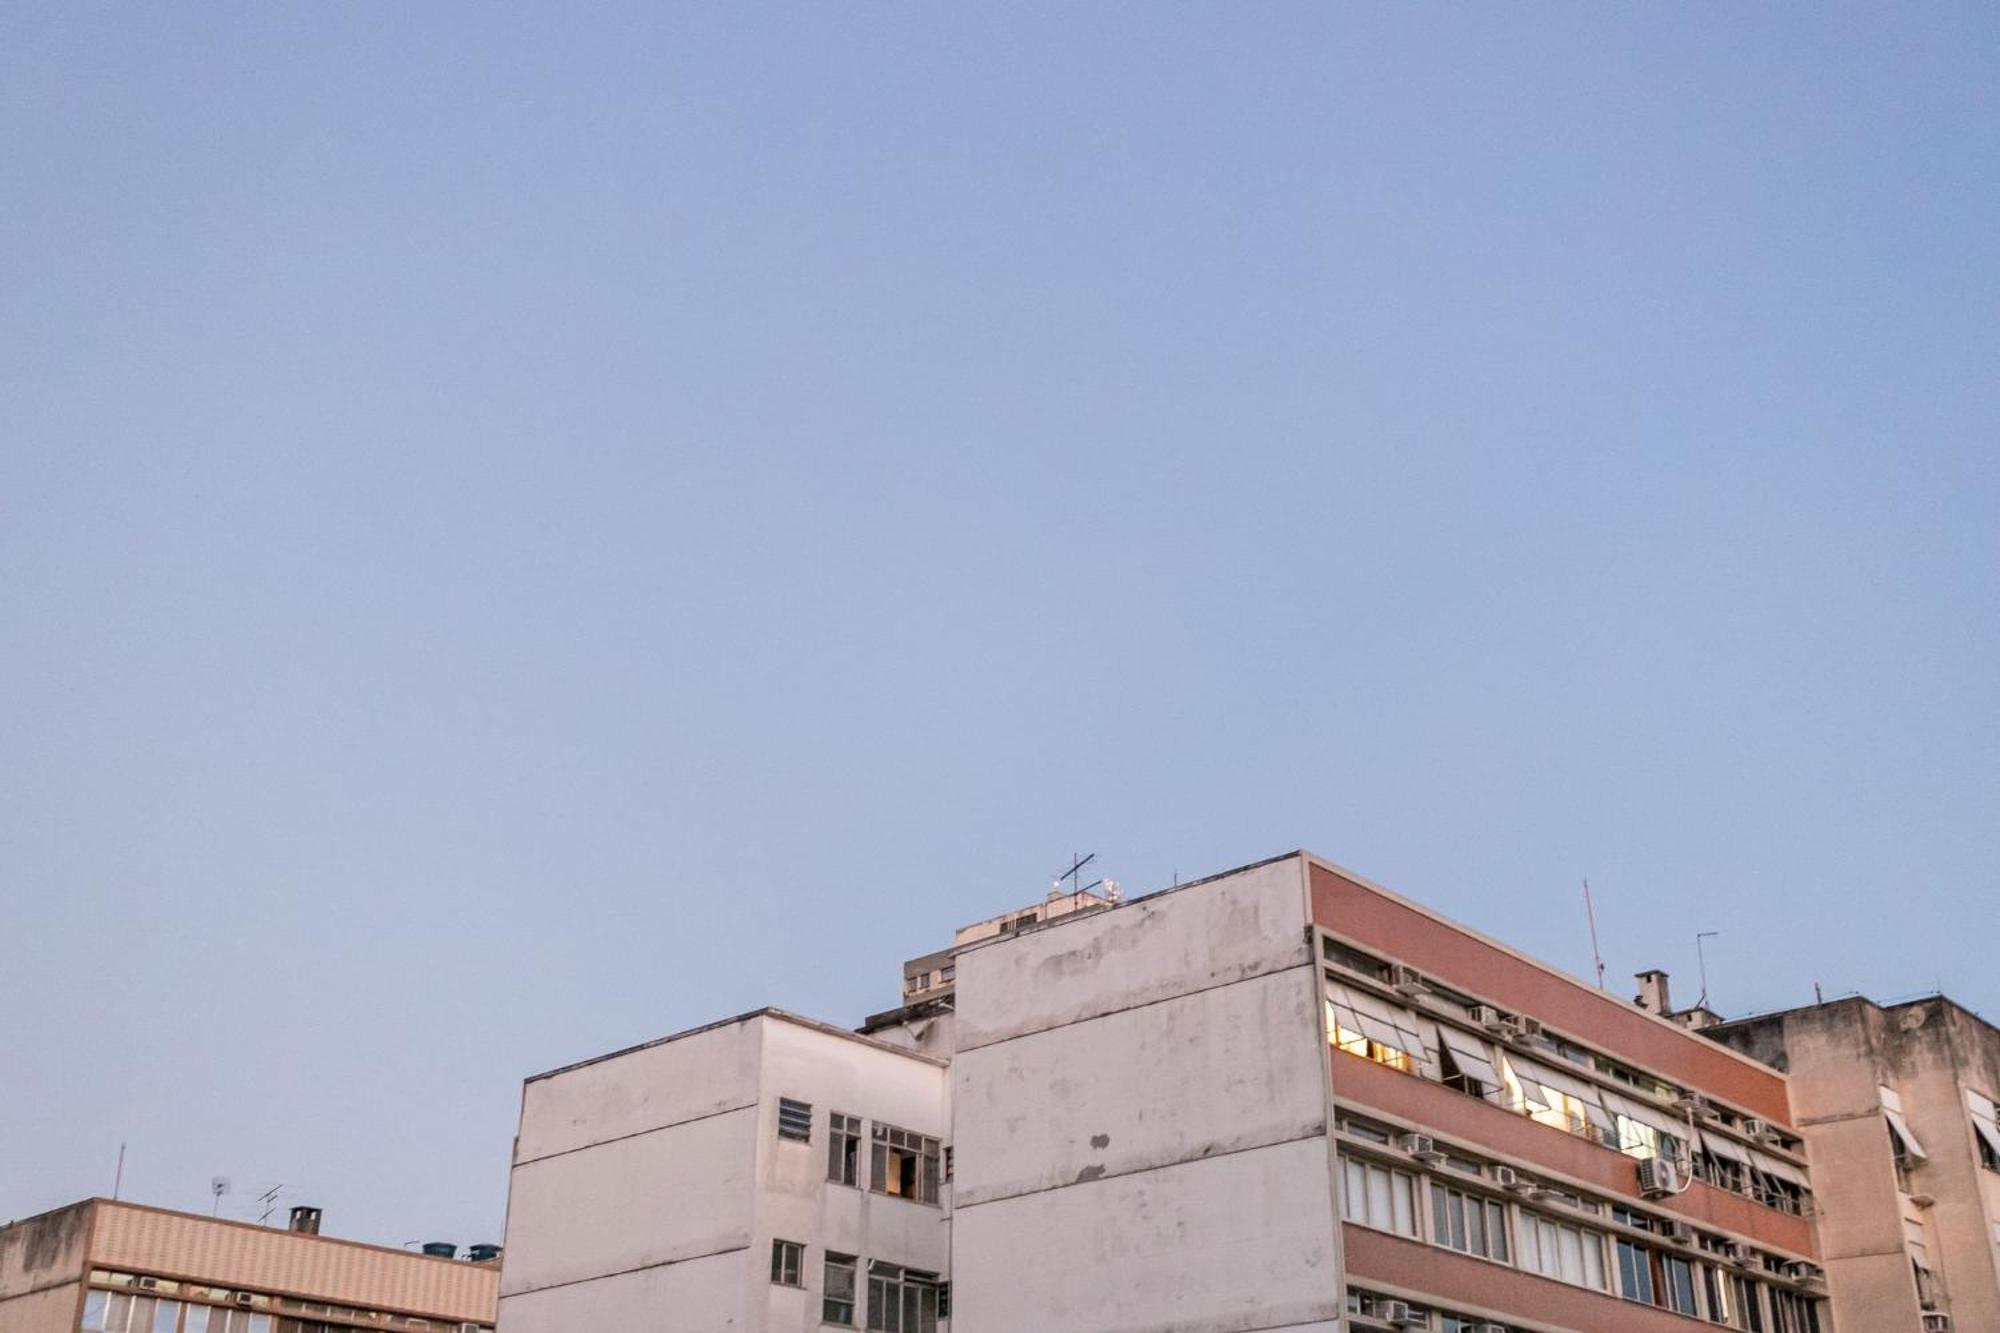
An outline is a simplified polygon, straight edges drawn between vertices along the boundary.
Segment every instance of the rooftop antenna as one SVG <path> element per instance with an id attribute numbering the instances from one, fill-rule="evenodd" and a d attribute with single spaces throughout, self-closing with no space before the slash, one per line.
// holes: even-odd
<path id="1" fill-rule="evenodd" d="M 287 1187 L 281 1183 L 273 1186 L 258 1197 L 258 1202 L 266 1205 L 259 1217 L 259 1225 L 266 1224 L 276 1209 L 278 1196 Z"/>
<path id="2" fill-rule="evenodd" d="M 1702 990 L 1695 1007 L 1700 1008 L 1708 1007 L 1709 991 L 1705 962 L 1705 953 L 1703 949 L 1703 941 L 1707 938 L 1720 936 L 1718 931 L 1697 932 L 1696 940 Z"/>
<path id="3" fill-rule="evenodd" d="M 1586 877 L 1582 882 L 1592 946 L 1597 985 L 1600 990 L 1605 989 L 1605 965 L 1601 955 L 1594 915 L 1594 906 L 1588 881 Z"/>
<path id="4" fill-rule="evenodd" d="M 1081 884 L 1081 873 L 1084 867 L 1095 859 L 1096 853 L 1087 854 L 1074 854 L 1070 867 L 1055 878 L 1052 888 L 1059 893 L 1064 880 L 1071 881 L 1071 888 L 1069 892 L 1073 895 L 1096 887 L 1104 881 L 1100 879 L 1087 886 Z"/>
<path id="5" fill-rule="evenodd" d="M 212 1217 L 218 1216 L 220 1199 L 231 1191 L 231 1183 L 228 1177 L 218 1176 L 211 1179 L 211 1191 L 213 1198 Z"/>
<path id="6" fill-rule="evenodd" d="M 115 1201 L 119 1199 L 122 1187 L 122 1175 L 126 1152 L 126 1143 L 121 1141 L 119 1149 L 114 1179 L 112 1198 Z"/>

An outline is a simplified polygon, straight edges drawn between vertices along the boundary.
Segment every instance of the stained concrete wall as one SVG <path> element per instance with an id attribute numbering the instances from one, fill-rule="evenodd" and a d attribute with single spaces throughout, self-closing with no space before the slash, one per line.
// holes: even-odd
<path id="1" fill-rule="evenodd" d="M 968 949 L 959 958 L 959 1051 L 952 1068 L 957 1136 L 955 1310 L 958 1333 L 1238 1333 L 1336 1328 L 1342 1300 L 1328 1147 L 1325 1074 L 1316 967 L 1307 944 L 1304 864 L 1287 858 Z"/>
<path id="2" fill-rule="evenodd" d="M 85 1202 L 0 1227 L 0 1329 L 7 1333 L 69 1333 L 76 1321 L 92 1204 Z"/>
<path id="3" fill-rule="evenodd" d="M 2000 1176 L 1981 1170 L 1962 1089 L 2000 1084 L 2000 1032 L 1947 1000 L 1933 999 L 1884 1008 L 1858 997 L 1703 1030 L 1705 1035 L 1788 1072 L 1797 1123 L 1806 1139 L 1819 1216 L 1817 1224 L 1836 1325 L 1844 1333 L 1918 1328 L 1921 1314 L 1906 1238 L 1906 1222 L 1921 1228 L 1932 1269 L 1943 1282 L 1943 1308 L 1959 1330 L 2000 1330 L 2000 1276 L 1996 1276 L 1994 1222 L 2000 1219 Z M 1885 1085 L 1898 1094 L 1906 1120 L 1928 1155 L 1910 1174 L 1910 1195 L 1899 1191 L 1879 1089 Z"/>

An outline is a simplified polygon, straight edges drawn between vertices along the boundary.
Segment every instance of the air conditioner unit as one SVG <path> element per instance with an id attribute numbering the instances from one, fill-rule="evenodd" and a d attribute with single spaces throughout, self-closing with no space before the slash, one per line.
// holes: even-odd
<path id="1" fill-rule="evenodd" d="M 1543 1038 L 1544 1034 L 1542 1023 L 1539 1019 L 1523 1015 L 1515 1018 L 1518 1039 L 1525 1040 L 1539 1040 Z"/>
<path id="2" fill-rule="evenodd" d="M 1402 964 L 1396 964 L 1391 967 L 1389 980 L 1393 989 L 1407 997 L 1416 998 L 1430 993 L 1430 989 L 1419 972 L 1412 968 Z"/>
<path id="3" fill-rule="evenodd" d="M 159 1279 L 151 1276 L 138 1276 L 133 1283 L 136 1289 L 143 1291 L 155 1291 L 159 1285 Z"/>
<path id="4" fill-rule="evenodd" d="M 1694 1245 L 1696 1238 L 1694 1230 L 1688 1223 L 1678 1220 L 1671 1220 L 1666 1224 L 1665 1237 L 1672 1242 L 1681 1245 Z"/>
<path id="5" fill-rule="evenodd" d="M 1512 1167 L 1502 1164 L 1497 1164 L 1491 1168 L 1491 1178 L 1502 1189 L 1519 1192 L 1531 1189 L 1531 1183 Z"/>
<path id="6" fill-rule="evenodd" d="M 1408 1303 L 1400 1300 L 1377 1301 L 1371 1313 L 1378 1319 L 1397 1329 L 1428 1329 L 1430 1325 L 1428 1312 L 1417 1310 Z"/>
<path id="7" fill-rule="evenodd" d="M 1948 1313 L 1938 1312 L 1924 1312 L 1922 1316 L 1922 1333 L 1952 1333 L 1952 1318 Z"/>
<path id="8" fill-rule="evenodd" d="M 1446 1155 L 1438 1149 L 1433 1139 L 1427 1135 L 1410 1133 L 1399 1136 L 1397 1140 L 1397 1147 L 1408 1156 L 1428 1164 L 1437 1164 L 1446 1160 Z"/>
<path id="9" fill-rule="evenodd" d="M 1755 1117 L 1744 1117 L 1741 1127 L 1746 1137 L 1768 1144 L 1777 1141 L 1780 1136 L 1768 1122 Z"/>
<path id="10" fill-rule="evenodd" d="M 233 1297 L 233 1303 L 238 1306 L 247 1307 L 254 1304 L 254 1297 L 252 1293 L 246 1292 L 236 1292 Z"/>
<path id="11" fill-rule="evenodd" d="M 1756 1266 L 1756 1259 L 1750 1248 L 1737 1241 L 1724 1241 L 1718 1252 L 1720 1257 L 1738 1266 L 1751 1267 Z"/>
<path id="12" fill-rule="evenodd" d="M 1637 1163 L 1638 1184 L 1641 1194 L 1647 1198 L 1659 1198 L 1679 1193 L 1680 1182 L 1674 1163 L 1663 1158 L 1650 1158 Z"/>
<path id="13" fill-rule="evenodd" d="M 1674 1109 L 1684 1115 L 1703 1116 L 1711 1113 L 1706 1099 L 1695 1093 L 1684 1093 L 1674 1101 Z"/>
<path id="14" fill-rule="evenodd" d="M 1498 1032 L 1505 1020 L 1497 1009 L 1488 1005 L 1479 1004 L 1468 1007 L 1468 1017 L 1475 1023 L 1491 1032 Z"/>
<path id="15" fill-rule="evenodd" d="M 1573 1205 L 1577 1202 L 1573 1197 L 1558 1189 L 1542 1184 L 1532 1184 L 1526 1191 L 1526 1196 L 1530 1201 L 1540 1203 L 1556 1203 Z"/>

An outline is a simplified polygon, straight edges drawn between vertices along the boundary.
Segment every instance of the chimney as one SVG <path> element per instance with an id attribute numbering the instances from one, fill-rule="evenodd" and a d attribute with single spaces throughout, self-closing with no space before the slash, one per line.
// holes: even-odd
<path id="1" fill-rule="evenodd" d="M 1672 1013 L 1669 989 L 1669 974 L 1663 970 L 1653 969 L 1636 974 L 1639 992 L 1634 1001 L 1639 1007 L 1660 1016 L 1664 1017 Z"/>
<path id="2" fill-rule="evenodd" d="M 290 1230 L 295 1233 L 310 1235 L 319 1235 L 323 1210 L 316 1207 L 304 1206 L 293 1206 L 290 1211 Z"/>

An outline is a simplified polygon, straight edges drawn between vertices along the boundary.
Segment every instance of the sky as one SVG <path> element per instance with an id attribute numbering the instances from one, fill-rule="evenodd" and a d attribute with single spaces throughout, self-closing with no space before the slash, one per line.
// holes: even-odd
<path id="1" fill-rule="evenodd" d="M 1580 976 L 1593 966 L 1581 884 L 1589 878 L 1611 986 L 1658 965 L 1694 1000 L 1703 931 L 1711 1004 L 1736 1015 L 1859 990 L 1884 1000 L 1940 989 L 1992 1016 L 2000 861 L 2000 10 L 1991 5 L 408 5 L 0 3 L 0 1220 L 111 1191 L 123 1143 L 125 1198 L 255 1220 L 272 1201 L 323 1206 L 328 1233 L 387 1243 L 498 1241 L 523 1076 L 768 1003 L 848 1024 L 896 1003 L 901 960 L 944 945 L 953 926 L 1034 901 L 1079 850 L 1133 895 L 1303 846 Z"/>

